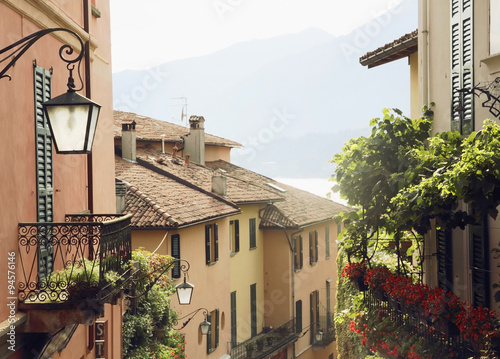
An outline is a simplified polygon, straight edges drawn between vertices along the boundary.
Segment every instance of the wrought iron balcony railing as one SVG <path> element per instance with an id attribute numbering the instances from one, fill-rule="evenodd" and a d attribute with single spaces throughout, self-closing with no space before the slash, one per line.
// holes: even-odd
<path id="1" fill-rule="evenodd" d="M 238 359 L 248 358 L 249 359 L 260 359 L 265 358 L 274 352 L 286 346 L 297 339 L 297 335 L 295 332 L 295 322 L 293 319 L 277 328 L 267 332 L 268 333 L 262 333 L 245 342 L 232 344 L 233 343 L 228 343 L 228 354 L 230 354 L 231 358 Z"/>
<path id="2" fill-rule="evenodd" d="M 129 270 L 127 266 L 132 254 L 131 242 L 130 215 L 66 215 L 65 222 L 29 223 L 20 223 L 18 227 L 20 262 L 20 273 L 18 273 L 18 298 L 21 303 L 72 303 L 79 302 L 83 299 L 95 299 L 102 303 L 110 301 L 120 289 L 127 278 Z"/>
<path id="3" fill-rule="evenodd" d="M 333 313 L 329 311 L 322 306 L 320 308 L 318 319 L 318 325 L 315 326 L 314 330 L 311 331 L 312 343 L 313 345 L 322 346 L 326 346 L 335 341 L 335 329 Z M 322 338 L 319 342 L 316 338 L 316 335 L 318 332 L 322 332 L 321 338 Z"/>

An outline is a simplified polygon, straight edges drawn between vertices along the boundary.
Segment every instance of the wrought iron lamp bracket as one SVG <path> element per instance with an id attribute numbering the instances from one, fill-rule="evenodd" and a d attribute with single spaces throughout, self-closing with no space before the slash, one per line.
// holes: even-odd
<path id="1" fill-rule="evenodd" d="M 486 100 L 482 102 L 482 107 L 488 108 L 490 113 L 497 118 L 500 118 L 500 77 L 496 77 L 493 81 L 481 83 L 471 88 L 463 88 L 456 91 L 463 94 L 469 94 L 471 93 L 479 97 L 483 94 L 486 95 Z M 456 111 L 464 111 L 461 107 Z"/>
<path id="2" fill-rule="evenodd" d="M 59 57 L 67 64 L 66 66 L 69 72 L 68 85 L 68 91 L 80 91 L 83 87 L 83 83 L 80 71 L 80 65 L 83 58 L 85 49 L 83 41 L 79 35 L 73 31 L 65 28 L 51 28 L 36 32 L 0 50 L 0 60 L 0 64 L 10 60 L 0 72 L 0 79 L 5 78 L 11 80 L 11 76 L 6 73 L 31 46 L 44 36 L 51 33 L 60 31 L 69 33 L 75 37 L 79 42 L 80 48 L 75 50 L 79 53 L 75 58 L 66 57 L 72 55 L 75 51 L 72 46 L 65 44 L 60 47 L 59 52 Z M 75 90 L 75 85 L 72 73 L 77 62 L 78 64 L 78 74 L 82 84 L 81 88 Z"/>

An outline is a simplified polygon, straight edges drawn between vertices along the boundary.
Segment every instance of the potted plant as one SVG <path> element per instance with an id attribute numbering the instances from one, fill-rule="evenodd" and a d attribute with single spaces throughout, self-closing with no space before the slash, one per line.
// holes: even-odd
<path id="1" fill-rule="evenodd" d="M 252 356 L 252 354 L 255 348 L 254 344 L 251 342 L 245 344 L 246 354 L 247 352 L 247 358 L 251 358 Z"/>
<path id="2" fill-rule="evenodd" d="M 258 350 L 260 353 L 263 350 L 265 342 L 265 337 L 261 337 L 256 340 L 257 351 Z"/>
<path id="3" fill-rule="evenodd" d="M 277 333 L 283 338 L 288 334 L 289 330 L 288 326 L 286 324 L 281 326 L 276 329 Z"/>
<path id="4" fill-rule="evenodd" d="M 272 335 L 267 335 L 266 338 L 267 344 L 268 346 L 272 346 L 274 342 L 274 336 Z"/>
<path id="5" fill-rule="evenodd" d="M 361 291 L 365 291 L 369 288 L 365 283 L 365 276 L 367 269 L 365 262 L 351 262 L 343 268 L 342 277 L 350 279 L 353 284 L 355 288 Z"/>

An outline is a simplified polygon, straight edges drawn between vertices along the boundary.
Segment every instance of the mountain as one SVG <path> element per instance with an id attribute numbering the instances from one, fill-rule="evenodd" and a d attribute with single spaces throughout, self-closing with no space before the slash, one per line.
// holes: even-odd
<path id="1" fill-rule="evenodd" d="M 409 114 L 409 69 L 407 61 L 403 60 L 368 70 L 359 64 L 359 56 L 414 30 L 417 26 L 416 1 L 404 0 L 396 11 L 381 16 L 345 36 L 335 37 L 319 29 L 309 29 L 300 33 L 240 43 L 209 55 L 170 62 L 145 71 L 125 71 L 113 74 L 114 108 L 149 116 L 181 125 L 181 113 L 184 102 L 179 97 L 186 97 L 188 115 L 201 115 L 205 117 L 206 132 L 240 142 L 245 148 L 233 150 L 232 162 L 270 177 L 329 177 L 335 169 L 329 161 L 349 138 L 369 134 L 369 120 L 380 115 L 384 107 L 397 107 Z"/>

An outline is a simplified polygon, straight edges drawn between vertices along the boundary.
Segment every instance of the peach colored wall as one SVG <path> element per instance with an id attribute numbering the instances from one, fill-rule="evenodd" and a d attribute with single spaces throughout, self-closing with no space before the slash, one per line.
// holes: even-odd
<path id="1" fill-rule="evenodd" d="M 290 319 L 295 311 L 295 304 L 298 300 L 302 300 L 302 323 L 303 331 L 307 330 L 310 324 L 310 293 L 318 289 L 320 306 L 326 308 L 326 281 L 331 278 L 330 307 L 333 315 L 336 303 L 337 275 L 336 259 L 337 255 L 337 226 L 334 220 L 305 228 L 300 233 L 294 232 L 303 237 L 303 269 L 296 271 L 292 271 L 291 254 L 288 242 L 283 230 L 268 230 L 264 231 L 265 248 L 264 253 L 265 261 L 265 297 L 268 304 L 266 314 L 266 325 L 276 326 Z M 311 348 L 309 342 L 309 332 L 296 342 L 295 347 L 296 354 L 303 353 L 301 358 L 324 358 Z M 318 230 L 318 261 L 312 266 L 309 262 L 309 232 Z M 326 258 L 325 226 L 329 227 L 330 258 Z M 325 350 L 325 359 L 334 351 L 335 343 L 331 343 Z M 294 298 L 292 298 L 292 275 L 294 283 Z M 292 240 L 292 233 L 288 231 L 288 237 Z"/>
<path id="2" fill-rule="evenodd" d="M 0 268 L 6 269 L 7 252 L 16 251 L 18 260 L 17 272 L 19 281 L 21 271 L 17 249 L 17 223 L 22 222 L 36 222 L 36 204 L 33 73 L 33 60 L 46 69 L 53 68 L 52 83 L 52 97 L 56 96 L 66 91 L 68 73 L 65 64 L 59 59 L 59 50 L 62 41 L 75 45 L 75 39 L 70 35 L 55 35 L 47 35 L 35 43 L 8 72 L 13 80 L 0 79 L 0 119 L 2 126 L 0 133 L 1 152 L 0 165 L 4 170 L 0 172 L 0 201 L 5 204 L 0 215 L 0 243 L 4 249 L 0 256 Z M 98 5 L 103 14 L 99 20 L 90 18 L 91 47 L 91 62 L 92 99 L 102 105 L 93 151 L 94 163 L 94 212 L 115 213 L 114 184 L 114 166 L 112 134 L 112 104 L 109 5 L 109 0 L 100 0 Z M 83 36 L 83 2 L 72 2 L 59 0 L 54 2 L 30 2 L 18 0 L 7 0 L 0 3 L 0 49 L 43 28 L 63 27 L 73 29 Z M 88 209 L 87 194 L 87 164 L 85 155 L 54 155 L 53 163 L 54 173 L 54 221 L 62 221 L 65 214 L 78 212 Z M 61 358 L 80 358 L 88 354 L 83 334 L 88 330 L 82 325 L 68 345 L 68 349 L 59 354 Z M 107 306 L 106 317 L 113 311 L 115 320 L 113 338 L 121 337 L 121 310 Z M 7 318 L 5 297 L 0 299 L 0 322 Z M 121 355 L 121 342 L 113 344 L 115 357 Z M 0 288 L 7 288 L 6 280 L 3 276 L 0 280 Z"/>
<path id="3" fill-rule="evenodd" d="M 180 331 L 186 335 L 186 355 L 190 358 L 220 357 L 226 353 L 227 344 L 230 340 L 230 299 L 229 294 L 230 290 L 229 251 L 229 218 L 224 218 L 213 222 L 209 222 L 175 231 L 169 231 L 167 238 L 157 251 L 161 254 L 171 254 L 171 235 L 180 234 L 180 256 L 191 264 L 187 280 L 195 286 L 191 305 L 179 305 L 175 293 L 172 297 L 172 308 L 178 313 L 180 318 L 187 315 L 199 308 L 205 308 L 211 311 L 219 309 L 220 315 L 219 347 L 213 352 L 207 355 L 206 344 L 207 338 L 199 333 L 199 324 L 205 318 L 200 311 L 187 326 Z M 218 223 L 219 229 L 218 245 L 219 251 L 219 259 L 215 264 L 207 265 L 205 261 L 205 225 L 214 223 Z M 133 230 L 133 245 L 135 249 L 140 246 L 150 251 L 156 250 L 165 235 L 166 231 Z M 179 327 L 184 320 L 179 320 Z M 178 284 L 182 278 L 173 283 Z"/>
<path id="4" fill-rule="evenodd" d="M 262 207 L 257 205 L 245 205 L 241 207 L 242 214 L 231 217 L 231 220 L 239 220 L 239 230 L 240 250 L 236 253 L 232 253 L 231 258 L 231 292 L 236 291 L 237 325 L 237 342 L 243 342 L 251 337 L 251 309 L 250 286 L 256 283 L 257 299 L 257 333 L 261 332 L 264 325 L 264 313 L 266 305 L 264 294 L 264 250 L 263 233 L 258 228 L 259 221 L 258 210 Z M 256 248 L 250 250 L 249 221 L 252 217 L 256 219 Z"/>

